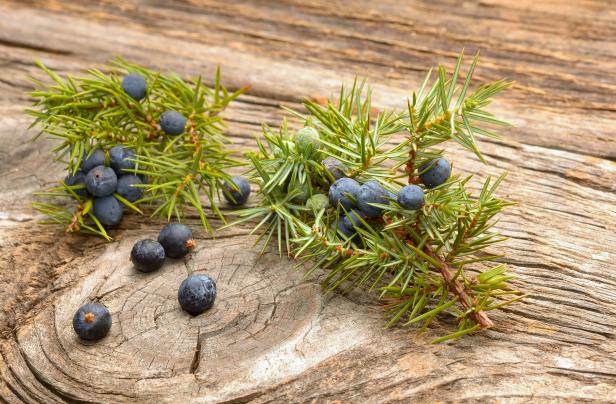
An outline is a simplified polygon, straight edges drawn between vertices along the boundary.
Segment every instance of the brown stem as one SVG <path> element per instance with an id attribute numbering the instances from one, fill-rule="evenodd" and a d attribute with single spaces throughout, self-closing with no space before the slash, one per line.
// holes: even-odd
<path id="1" fill-rule="evenodd" d="M 74 232 L 79 230 L 80 229 L 79 222 L 78 224 L 79 217 L 83 216 L 83 212 L 85 208 L 85 205 L 86 201 L 82 201 L 78 206 L 72 218 L 70 223 L 67 226 L 66 231 L 69 232 Z"/>
<path id="2" fill-rule="evenodd" d="M 184 178 L 182 182 L 178 185 L 174 194 L 174 195 L 176 198 L 189 183 L 192 179 L 192 175 L 191 174 L 187 174 Z"/>
<path id="3" fill-rule="evenodd" d="M 417 182 L 417 178 L 413 175 L 414 169 L 414 163 L 416 156 L 416 152 L 413 148 L 409 153 L 409 158 L 407 162 L 405 170 L 408 175 L 408 184 L 412 184 Z"/>
<path id="4" fill-rule="evenodd" d="M 477 311 L 474 310 L 476 303 L 473 298 L 468 295 L 464 286 L 458 279 L 454 279 L 455 271 L 450 267 L 448 263 L 435 254 L 427 244 L 424 248 L 424 252 L 432 258 L 441 263 L 440 272 L 447 283 L 451 292 L 455 294 L 465 309 L 470 310 L 472 319 L 483 328 L 489 328 L 493 326 L 493 322 L 490 320 L 485 312 L 481 310 Z"/>
<path id="5" fill-rule="evenodd" d="M 471 221 L 471 222 L 467 228 L 465 229 L 463 234 L 458 245 L 451 250 L 447 256 L 446 259 L 447 260 L 451 257 L 455 256 L 463 242 L 467 239 L 468 235 L 474 228 L 477 224 L 480 215 L 482 210 L 480 208 L 475 215 Z"/>

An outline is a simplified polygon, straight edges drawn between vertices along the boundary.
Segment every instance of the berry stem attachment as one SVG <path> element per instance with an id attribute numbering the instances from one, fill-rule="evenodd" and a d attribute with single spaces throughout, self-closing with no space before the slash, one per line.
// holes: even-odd
<path id="1" fill-rule="evenodd" d="M 70 222 L 67 226 L 66 228 L 66 232 L 76 232 L 80 230 L 80 228 L 79 219 L 84 216 L 86 209 L 86 205 L 88 202 L 88 200 L 83 200 L 85 201 L 80 202 Z M 91 200 L 90 203 L 91 205 Z"/>

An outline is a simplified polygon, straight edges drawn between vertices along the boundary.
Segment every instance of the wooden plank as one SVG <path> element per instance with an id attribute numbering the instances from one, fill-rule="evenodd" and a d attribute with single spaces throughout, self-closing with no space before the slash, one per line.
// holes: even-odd
<path id="1" fill-rule="evenodd" d="M 278 2 L 138 1 L 107 1 L 97 6 L 86 1 L 5 1 L 0 6 L 0 178 L 0 333 L 0 396 L 10 402 L 199 400 L 212 401 L 390 400 L 445 401 L 616 401 L 616 271 L 613 263 L 616 244 L 616 139 L 612 133 L 615 114 L 616 15 L 608 2 L 495 1 L 363 2 L 282 1 Z M 450 325 L 444 320 L 419 338 L 409 329 L 382 330 L 383 321 L 374 297 L 361 292 L 323 297 L 316 278 L 304 280 L 291 262 L 269 253 L 259 259 L 245 228 L 227 230 L 215 240 L 198 231 L 199 246 L 193 258 L 171 264 L 156 274 L 140 275 L 131 270 L 127 253 L 136 238 L 155 234 L 161 223 L 130 215 L 124 220 L 113 244 L 35 225 L 30 194 L 62 178 L 61 168 L 49 160 L 50 141 L 29 143 L 28 119 L 21 110 L 29 104 L 27 75 L 36 73 L 32 61 L 37 58 L 64 74 L 104 62 L 115 53 L 151 67 L 211 77 L 217 63 L 223 66 L 223 82 L 235 89 L 250 83 L 252 90 L 224 113 L 229 122 L 228 133 L 239 148 L 254 148 L 261 121 L 276 126 L 284 115 L 277 105 L 298 106 L 303 96 L 326 97 L 357 73 L 372 79 L 379 107 L 402 105 L 409 89 L 416 87 L 427 68 L 437 63 L 450 64 L 462 46 L 470 53 L 481 47 L 482 64 L 476 75 L 481 82 L 506 76 L 519 82 L 515 89 L 492 106 L 493 110 L 517 124 L 502 141 L 481 142 L 490 166 L 455 148 L 450 148 L 458 173 L 484 175 L 510 171 L 501 194 L 520 203 L 504 212 L 498 229 L 511 238 L 501 249 L 517 280 L 514 285 L 530 293 L 528 299 L 495 316 L 496 327 L 479 335 L 436 346 L 427 343 Z M 215 312 L 206 319 L 189 319 L 175 305 L 175 285 L 188 271 L 203 270 L 215 274 L 221 289 Z M 73 336 L 69 321 L 77 304 L 97 295 L 111 308 L 114 324 L 110 337 L 96 345 L 82 345 Z"/>

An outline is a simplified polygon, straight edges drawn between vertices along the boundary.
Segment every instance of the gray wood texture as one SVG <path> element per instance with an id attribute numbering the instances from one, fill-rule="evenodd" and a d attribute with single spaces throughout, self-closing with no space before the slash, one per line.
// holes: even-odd
<path id="1" fill-rule="evenodd" d="M 0 7 L 0 402 L 214 402 L 381 401 L 420 402 L 616 402 L 616 162 L 616 13 L 609 1 L 532 1 L 309 1 L 240 2 L 116 0 L 104 1 L 1 1 Z M 146 66 L 185 75 L 203 74 L 210 82 L 217 63 L 222 66 L 224 83 L 231 88 L 253 87 L 225 112 L 229 133 L 238 149 L 254 148 L 261 121 L 277 126 L 284 115 L 278 105 L 299 106 L 304 96 L 320 99 L 336 91 L 341 82 L 362 74 L 372 81 L 377 107 L 400 106 L 428 69 L 440 62 L 451 66 L 462 47 L 469 55 L 481 48 L 482 61 L 475 78 L 482 82 L 506 77 L 518 81 L 514 89 L 493 103 L 492 111 L 515 123 L 502 140 L 480 142 L 490 166 L 453 146 L 449 151 L 458 173 L 474 173 L 479 178 L 506 170 L 511 172 L 499 193 L 519 203 L 502 213 L 498 229 L 511 238 L 499 248 L 528 298 L 493 316 L 495 328 L 442 345 L 429 345 L 430 339 L 452 326 L 444 321 L 419 337 L 411 327 L 386 330 L 377 301 L 363 293 L 323 296 L 316 278 L 304 279 L 290 261 L 269 253 L 259 257 L 246 227 L 224 231 L 214 240 L 199 230 L 197 253 L 148 276 L 134 272 L 127 256 L 135 239 L 156 235 L 162 222 L 133 215 L 126 216 L 112 244 L 96 238 L 65 235 L 61 229 L 40 226 L 30 205 L 33 193 L 63 178 L 61 167 L 50 160 L 51 141 L 30 142 L 29 118 L 21 111 L 30 104 L 28 75 L 38 75 L 32 61 L 38 59 L 64 74 L 73 74 L 119 55 Z M 178 309 L 176 287 L 187 272 L 210 272 L 219 282 L 219 298 L 211 314 L 193 319 Z M 70 323 L 74 310 L 88 298 L 99 298 L 111 309 L 114 323 L 109 337 L 97 344 L 83 344 L 75 338 Z"/>

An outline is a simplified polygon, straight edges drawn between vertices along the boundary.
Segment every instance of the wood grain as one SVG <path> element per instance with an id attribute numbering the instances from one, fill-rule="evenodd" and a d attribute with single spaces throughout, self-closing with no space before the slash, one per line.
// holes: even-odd
<path id="1" fill-rule="evenodd" d="M 452 402 L 612 402 L 616 400 L 616 265 L 616 138 L 613 133 L 616 114 L 616 15 L 610 2 L 510 1 L 311 1 L 242 2 L 110 0 L 104 2 L 16 0 L 0 3 L 0 259 L 0 399 L 9 402 L 176 402 L 180 401 L 213 402 L 383 401 Z M 362 293 L 323 296 L 317 277 L 304 280 L 294 264 L 269 252 L 259 257 L 246 227 L 224 231 L 214 240 L 198 231 L 198 249 L 190 259 L 175 261 L 155 274 L 137 274 L 130 266 L 127 253 L 135 239 L 155 234 L 161 223 L 133 215 L 126 217 L 111 244 L 37 225 L 30 204 L 32 193 L 62 178 L 61 167 L 49 160 L 50 141 L 30 143 L 29 119 L 21 112 L 29 103 L 27 75 L 38 75 L 32 63 L 36 58 L 63 73 L 75 73 L 118 54 L 150 67 L 210 78 L 217 64 L 222 65 L 224 83 L 234 89 L 250 84 L 253 88 L 227 111 L 228 133 L 239 148 L 254 148 L 261 121 L 276 126 L 283 116 L 278 104 L 298 107 L 303 96 L 326 97 L 358 73 L 372 80 L 378 107 L 402 106 L 410 89 L 417 86 L 426 70 L 437 63 L 452 64 L 461 47 L 469 54 L 481 48 L 482 62 L 476 77 L 481 82 L 506 77 L 518 81 L 515 89 L 494 103 L 491 110 L 516 123 L 503 140 L 481 142 L 489 167 L 453 146 L 449 151 L 458 174 L 476 174 L 475 187 L 485 175 L 511 171 L 500 194 L 519 203 L 502 214 L 498 228 L 510 238 L 499 250 L 529 298 L 492 317 L 497 326 L 476 336 L 436 346 L 427 342 L 450 325 L 445 318 L 421 337 L 411 329 L 385 330 L 375 299 Z M 220 287 L 219 299 L 208 317 L 190 318 L 178 309 L 175 298 L 177 284 L 189 272 L 213 273 Z M 110 336 L 95 345 L 76 341 L 69 324 L 74 309 L 89 298 L 100 298 L 111 310 L 114 322 Z"/>

